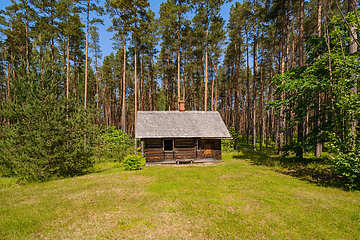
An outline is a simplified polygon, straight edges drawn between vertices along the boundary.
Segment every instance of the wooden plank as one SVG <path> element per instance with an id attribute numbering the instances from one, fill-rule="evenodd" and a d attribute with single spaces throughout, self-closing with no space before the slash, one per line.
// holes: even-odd
<path id="1" fill-rule="evenodd" d="M 162 139 L 146 139 L 145 142 L 145 147 L 146 149 L 151 148 L 163 148 L 163 143 Z"/>
<path id="2" fill-rule="evenodd" d="M 146 160 L 159 160 L 164 159 L 162 157 L 158 156 L 149 156 L 151 157 L 146 157 Z"/>
<path id="3" fill-rule="evenodd" d="M 164 157 L 163 154 L 146 154 L 146 157 L 158 157 L 163 158 Z"/>
<path id="4" fill-rule="evenodd" d="M 177 151 L 195 151 L 195 147 L 190 147 L 192 148 L 174 148 L 175 153 Z"/>
<path id="5" fill-rule="evenodd" d="M 185 141 L 180 141 L 180 142 L 177 140 L 175 140 L 175 148 L 192 148 L 196 146 L 195 141 L 192 140 L 187 142 Z"/>
<path id="6" fill-rule="evenodd" d="M 195 153 L 195 150 L 183 150 L 181 151 L 174 151 L 174 153 Z"/>
<path id="7" fill-rule="evenodd" d="M 175 155 L 195 155 L 197 154 L 193 151 L 189 151 L 187 152 L 184 151 L 180 152 L 174 152 Z"/>
<path id="8" fill-rule="evenodd" d="M 145 152 L 148 153 L 163 153 L 163 150 L 160 148 L 154 148 L 152 149 L 146 149 Z"/>
<path id="9" fill-rule="evenodd" d="M 182 156 L 175 156 L 176 159 L 196 159 L 196 157 L 191 155 L 186 155 Z"/>

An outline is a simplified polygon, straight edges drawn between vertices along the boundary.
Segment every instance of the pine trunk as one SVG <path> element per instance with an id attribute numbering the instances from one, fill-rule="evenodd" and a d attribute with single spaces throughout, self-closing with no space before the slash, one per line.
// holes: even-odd
<path id="1" fill-rule="evenodd" d="M 28 74 L 30 70 L 29 61 L 29 41 L 28 34 L 29 30 L 28 21 L 28 4 L 27 6 L 28 1 L 26 0 L 25 0 L 26 16 L 25 14 L 26 18 L 26 30 L 25 28 L 26 34 L 26 58 L 27 70 Z"/>
<path id="2" fill-rule="evenodd" d="M 149 103 L 150 111 L 153 111 L 154 110 L 153 105 L 153 100 L 152 96 L 153 92 L 153 48 L 151 45 L 151 54 L 150 58 L 151 56 L 150 69 L 150 75 L 149 92 Z"/>
<path id="3" fill-rule="evenodd" d="M 264 122 L 265 124 L 264 117 L 264 91 L 263 74 L 263 63 L 261 63 L 260 68 L 260 95 L 261 93 L 260 102 L 260 122 L 261 120 L 260 129 L 260 151 L 262 148 L 262 144 L 263 146 L 265 142 L 264 139 L 266 138 L 264 129 L 265 131 Z M 261 51 L 262 53 L 262 48 Z"/>
<path id="4" fill-rule="evenodd" d="M 247 65 L 246 69 L 247 87 L 247 145 L 249 148 L 250 142 L 250 123 L 251 125 L 250 119 L 251 121 L 250 113 L 250 109 L 251 105 L 250 100 L 250 88 L 249 67 L 249 53 L 248 36 L 247 27 L 245 27 L 246 39 L 246 51 L 247 61 L 246 59 Z"/>
<path id="5" fill-rule="evenodd" d="M 317 97 L 317 106 L 315 110 L 315 114 L 316 118 L 315 123 L 315 128 L 319 128 L 321 123 L 320 117 L 321 105 L 321 95 L 319 91 L 318 90 Z M 321 36 L 321 30 L 322 8 L 322 0 L 318 0 L 318 9 L 317 28 L 317 32 L 319 39 Z M 319 158 L 322 152 L 322 143 L 318 142 L 317 141 L 315 148 L 315 156 Z M 319 133 L 320 135 L 320 132 Z"/>
<path id="6" fill-rule="evenodd" d="M 122 128 L 125 133 L 126 131 L 126 38 L 127 40 L 126 35 L 125 33 L 124 38 L 124 49 L 123 70 L 123 74 L 122 91 Z"/>
<path id="7" fill-rule="evenodd" d="M 302 67 L 303 65 L 303 39 L 304 25 L 303 27 L 304 19 L 304 0 L 300 0 L 300 4 L 299 21 L 299 66 Z M 299 123 L 298 124 L 298 144 L 300 144 L 296 153 L 296 156 L 299 158 L 303 158 L 303 149 L 302 144 L 304 140 L 304 125 L 303 120 Z M 299 97 L 299 103 L 303 102 L 302 101 L 301 97 Z M 303 113 L 297 113 L 300 115 Z"/>
<path id="8" fill-rule="evenodd" d="M 135 42 L 134 55 L 134 59 L 135 63 L 134 66 L 134 136 L 136 132 L 137 110 L 137 35 L 135 31 L 134 36 Z M 135 146 L 135 156 L 137 153 L 137 140 L 138 139 L 134 138 Z M 135 24 L 135 30 L 137 27 L 135 22 Z"/>
<path id="9" fill-rule="evenodd" d="M 257 50 L 258 52 L 257 39 L 256 20 L 256 10 L 254 10 L 253 28 L 254 34 L 254 45 L 253 52 L 254 50 L 253 63 L 253 73 L 254 71 L 253 79 L 253 110 L 253 121 L 252 132 L 253 138 L 252 143 L 253 151 L 256 151 L 256 106 L 257 101 L 256 100 L 256 91 L 257 85 L 256 87 L 257 69 Z M 255 0 L 254 2 L 254 8 L 255 6 Z"/>
<path id="10" fill-rule="evenodd" d="M 357 30 L 355 26 L 350 26 L 350 36 L 349 55 L 351 55 L 357 52 L 357 44 L 356 42 L 357 38 L 357 34 L 356 30 Z M 356 11 L 357 11 L 357 1 L 355 0 L 348 0 L 348 13 L 350 13 Z M 353 115 L 351 117 L 351 129 L 353 136 L 356 136 L 356 132 L 357 122 Z M 357 93 L 357 89 L 356 84 L 357 86 L 357 80 L 355 80 L 355 83 L 351 90 L 356 96 Z M 353 146 L 355 143 L 355 137 L 353 137 Z M 351 78 L 354 78 L 354 76 L 351 76 Z"/>
<path id="11" fill-rule="evenodd" d="M 273 127 L 273 108 L 270 108 L 269 111 L 268 128 L 268 136 L 267 140 L 266 147 L 271 144 L 271 138 Z M 269 83 L 269 91 L 270 101 L 273 101 L 273 93 L 272 95 L 273 90 L 272 86 L 273 68 L 273 61 L 274 57 L 272 53 L 271 58 L 270 64 Z"/>
<path id="12" fill-rule="evenodd" d="M 85 84 L 84 101 L 84 108 L 86 111 L 87 107 L 87 90 L 88 72 L 88 44 L 89 26 L 89 12 L 90 8 L 89 4 L 89 0 L 87 0 L 87 18 L 86 35 L 86 48 L 85 65 Z"/>
<path id="13" fill-rule="evenodd" d="M 178 67 L 177 77 L 178 79 L 177 85 L 178 91 L 178 100 L 177 98 L 178 106 L 177 105 L 178 109 L 180 105 L 180 94 L 181 96 L 180 91 L 180 25 L 181 27 L 180 18 L 180 12 L 179 14 L 179 18 L 178 16 L 179 21 L 178 36 L 178 54 L 177 58 L 178 64 L 177 63 Z M 179 3 L 180 5 L 180 0 Z"/>
<path id="14" fill-rule="evenodd" d="M 205 87 L 204 104 L 204 110 L 207 111 L 207 94 L 208 88 L 207 90 L 208 76 L 207 72 L 208 70 L 208 34 L 209 28 L 208 11 L 206 17 L 207 18 L 206 29 L 206 46 L 205 63 Z"/>
<path id="15" fill-rule="evenodd" d="M 285 72 L 285 59 L 286 47 L 285 43 L 286 33 L 286 1 L 283 1 L 282 8 L 282 35 L 281 42 L 282 46 L 281 53 L 281 70 L 280 74 L 283 75 Z M 281 107 L 279 113 L 279 129 L 278 127 L 279 133 L 279 147 L 278 154 L 282 156 L 282 151 L 284 139 L 284 132 L 283 130 L 285 126 L 284 107 Z M 280 94 L 280 99 L 283 100 L 285 96 L 284 97 L 284 93 Z"/>
<path id="16" fill-rule="evenodd" d="M 70 54 L 70 38 L 68 35 L 67 40 L 67 73 L 66 90 L 66 99 L 69 99 L 69 89 L 70 73 L 70 68 L 69 64 Z M 67 115 L 67 121 L 68 119 L 68 103 L 66 107 L 67 109 L 66 108 Z"/>

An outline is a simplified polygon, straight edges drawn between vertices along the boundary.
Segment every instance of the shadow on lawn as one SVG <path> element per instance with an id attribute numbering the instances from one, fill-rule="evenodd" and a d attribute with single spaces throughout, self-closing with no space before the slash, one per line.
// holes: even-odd
<path id="1" fill-rule="evenodd" d="M 240 151 L 232 156 L 235 159 L 241 159 L 249 161 L 253 164 L 271 167 L 275 167 L 275 171 L 288 175 L 299 178 L 303 180 L 323 186 L 328 187 L 335 187 L 340 188 L 345 190 L 345 179 L 341 176 L 335 173 L 332 168 L 331 165 L 327 164 L 325 160 L 321 158 L 311 157 L 305 157 L 302 159 L 297 159 L 294 157 L 286 157 L 277 155 L 276 151 L 273 149 L 264 150 L 255 152 L 248 148 L 244 147 L 238 150 Z"/>

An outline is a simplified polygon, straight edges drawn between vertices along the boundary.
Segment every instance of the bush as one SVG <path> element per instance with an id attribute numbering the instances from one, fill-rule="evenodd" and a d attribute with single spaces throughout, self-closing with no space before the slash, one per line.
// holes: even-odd
<path id="1" fill-rule="evenodd" d="M 125 158 L 123 163 L 124 169 L 125 170 L 127 171 L 132 170 L 140 170 L 141 168 L 141 162 L 142 158 L 140 156 L 136 155 L 130 155 Z"/>
<path id="2" fill-rule="evenodd" d="M 237 149 L 235 149 L 235 142 L 237 141 L 239 143 L 241 142 L 241 138 L 239 132 L 236 132 L 234 127 L 230 127 L 229 130 L 229 132 L 231 136 L 233 139 L 222 140 L 222 151 L 227 152 L 232 152 Z"/>
<path id="3" fill-rule="evenodd" d="M 358 157 L 357 157 L 355 153 L 351 153 L 347 154 L 341 154 L 336 156 L 333 161 L 335 166 L 336 172 L 341 175 L 345 177 L 348 181 L 349 182 L 345 185 L 350 189 L 356 190 L 360 190 L 360 161 Z"/>
<path id="4" fill-rule="evenodd" d="M 120 161 L 124 159 L 129 153 L 133 151 L 134 147 L 134 142 L 132 138 L 131 138 L 125 133 L 121 129 L 117 129 L 113 126 L 108 126 L 110 127 L 105 128 L 103 132 L 98 139 L 97 150 L 98 148 L 99 160 L 101 155 L 101 157 L 105 158 L 105 161 Z"/>
<path id="5" fill-rule="evenodd" d="M 338 139 L 333 136 L 332 141 L 328 144 L 332 152 L 335 153 L 331 158 L 331 160 L 336 172 L 341 175 L 347 179 L 346 187 L 350 189 L 356 190 L 360 190 L 360 143 L 358 139 L 354 144 L 350 144 L 352 139 L 350 137 L 344 142 L 339 141 Z"/>

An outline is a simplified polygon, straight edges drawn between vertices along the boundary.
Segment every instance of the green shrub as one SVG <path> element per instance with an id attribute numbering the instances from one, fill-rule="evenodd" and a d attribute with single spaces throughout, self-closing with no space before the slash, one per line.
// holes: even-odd
<path id="1" fill-rule="evenodd" d="M 122 160 L 129 154 L 133 151 L 134 147 L 134 142 L 132 138 L 131 138 L 125 133 L 121 129 L 117 129 L 113 126 L 109 126 L 106 128 L 104 128 L 103 133 L 99 136 L 97 145 L 98 161 L 96 162 L 116 161 L 120 162 Z"/>
<path id="2" fill-rule="evenodd" d="M 221 140 L 221 148 L 223 152 L 229 152 L 229 153 L 234 151 L 233 140 L 225 139 L 227 140 Z"/>
<path id="3" fill-rule="evenodd" d="M 136 155 L 130 155 L 126 157 L 125 158 L 123 163 L 124 169 L 125 170 L 127 171 L 132 170 L 140 170 L 141 168 L 141 162 L 142 158 L 140 156 Z"/>
<path id="4" fill-rule="evenodd" d="M 356 190 L 360 190 L 360 160 L 358 156 L 360 152 L 360 151 L 355 152 L 344 153 L 340 153 L 332 159 L 337 173 L 345 177 L 348 181 L 349 182 L 345 185 L 350 189 Z"/>
<path id="5" fill-rule="evenodd" d="M 341 175 L 347 179 L 346 187 L 350 189 L 356 190 L 360 190 L 360 141 L 358 140 L 351 145 L 351 136 L 346 138 L 344 142 L 340 141 L 335 137 L 333 136 L 332 140 L 329 144 L 329 147 L 333 154 L 331 157 L 331 161 L 334 167 L 336 172 Z"/>
<path id="6" fill-rule="evenodd" d="M 241 140 L 239 132 L 236 132 L 234 127 L 230 127 L 229 130 L 229 132 L 231 136 L 233 139 L 222 140 L 222 151 L 227 152 L 233 152 L 235 149 L 235 142 L 238 141 L 238 143 L 242 141 Z"/>

